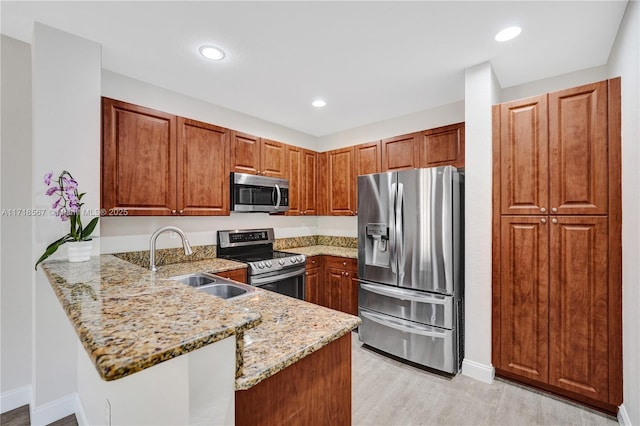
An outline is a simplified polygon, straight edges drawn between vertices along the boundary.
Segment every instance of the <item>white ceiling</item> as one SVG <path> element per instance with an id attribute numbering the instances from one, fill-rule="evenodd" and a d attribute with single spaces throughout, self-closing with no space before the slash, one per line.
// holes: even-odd
<path id="1" fill-rule="evenodd" d="M 316 136 L 321 136 L 464 99 L 464 69 L 489 60 L 501 85 L 506 87 L 604 64 L 606 64 L 628 1 L 476 1 L 344 2 L 330 1 L 244 2 L 169 2 L 165 1 L 111 2 L 78 1 L 66 2 L 1 2 L 1 33 L 27 42 L 31 40 L 33 20 L 102 44 L 103 68 Z M 197 54 L 200 44 L 215 44 L 226 50 L 229 59 L 222 63 L 211 63 Z M 510 25 L 522 26 L 523 32 L 517 39 L 504 43 L 494 42 L 494 34 Z M 325 98 L 328 106 L 319 110 L 310 105 L 315 97 Z"/>

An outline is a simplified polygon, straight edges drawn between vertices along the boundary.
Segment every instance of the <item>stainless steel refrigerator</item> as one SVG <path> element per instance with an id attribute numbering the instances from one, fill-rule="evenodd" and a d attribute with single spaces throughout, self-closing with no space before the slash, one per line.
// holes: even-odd
<path id="1" fill-rule="evenodd" d="M 464 176 L 452 166 L 439 167 L 358 176 L 358 235 L 359 315 L 363 322 L 359 329 L 359 338 L 365 344 L 390 354 L 421 365 L 453 374 L 457 373 L 463 358 L 463 307 L 464 299 L 463 248 Z"/>

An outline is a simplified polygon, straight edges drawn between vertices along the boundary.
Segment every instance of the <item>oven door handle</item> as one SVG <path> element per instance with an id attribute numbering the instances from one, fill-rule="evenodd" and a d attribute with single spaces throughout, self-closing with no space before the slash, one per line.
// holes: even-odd
<path id="1" fill-rule="evenodd" d="M 285 279 L 298 276 L 304 275 L 305 269 L 301 268 L 291 272 L 280 274 L 274 275 L 270 275 L 266 277 L 252 276 L 251 279 L 251 285 L 258 286 L 262 284 L 266 284 Z"/>

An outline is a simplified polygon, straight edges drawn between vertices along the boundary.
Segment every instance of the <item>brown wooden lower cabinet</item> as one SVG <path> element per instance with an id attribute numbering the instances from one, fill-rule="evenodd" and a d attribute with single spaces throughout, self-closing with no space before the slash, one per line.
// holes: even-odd
<path id="1" fill-rule="evenodd" d="M 610 366 L 614 361 L 610 356 L 610 322 L 608 264 L 609 255 L 608 218 L 604 216 L 503 216 L 501 220 L 500 267 L 498 341 L 494 341 L 494 363 L 498 375 L 517 380 L 578 400 L 612 413 L 617 412 L 617 401 L 611 397 L 617 394 L 615 387 L 622 385 L 620 378 L 610 377 Z"/>
<path id="2" fill-rule="evenodd" d="M 357 272 L 357 259 L 323 255 L 307 257 L 306 278 L 306 301 L 354 315 L 357 315 L 357 297 L 358 293 Z"/>
<path id="3" fill-rule="evenodd" d="M 235 391 L 235 425 L 269 425 L 278 426 L 286 424 L 293 425 L 351 425 L 351 398 L 351 332 L 247 390 Z"/>
<path id="4" fill-rule="evenodd" d="M 217 272 L 214 274 L 222 277 L 227 278 L 243 283 L 247 283 L 247 268 L 242 268 L 240 269 L 231 270 L 227 271 Z"/>

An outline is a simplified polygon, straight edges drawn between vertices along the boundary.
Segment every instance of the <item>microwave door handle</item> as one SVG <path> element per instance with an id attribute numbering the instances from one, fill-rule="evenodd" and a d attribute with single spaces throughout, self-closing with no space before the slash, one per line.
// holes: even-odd
<path id="1" fill-rule="evenodd" d="M 275 185 L 275 189 L 277 194 L 277 198 L 275 207 L 277 210 L 280 206 L 281 200 L 281 192 L 279 187 L 276 183 Z"/>

